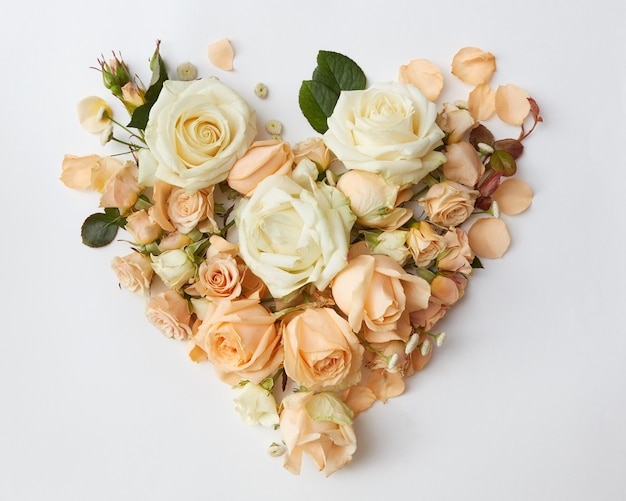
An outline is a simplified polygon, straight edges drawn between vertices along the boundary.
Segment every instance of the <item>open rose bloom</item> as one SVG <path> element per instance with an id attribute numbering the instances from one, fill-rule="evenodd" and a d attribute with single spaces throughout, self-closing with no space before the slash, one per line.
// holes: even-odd
<path id="1" fill-rule="evenodd" d="M 305 456 L 328 477 L 350 463 L 358 450 L 353 419 L 370 407 L 412 389 L 408 378 L 421 372 L 445 338 L 440 322 L 465 295 L 470 277 L 482 258 L 500 258 L 512 239 L 500 210 L 508 216 L 529 209 L 533 192 L 523 181 L 513 178 L 525 139 L 541 120 L 537 105 L 524 90 L 511 84 L 492 86 L 496 57 L 477 48 L 464 48 L 454 57 L 451 76 L 426 59 L 414 59 L 400 66 L 399 82 L 383 82 L 338 92 L 335 106 L 324 118 L 328 130 L 293 143 L 257 125 L 256 111 L 234 89 L 215 78 L 196 78 L 196 69 L 188 62 L 177 81 L 168 79 L 156 45 L 150 89 L 144 87 L 119 58 L 101 65 L 104 81 L 129 114 L 138 133 L 123 138 L 131 156 L 65 155 L 60 179 L 67 187 L 98 192 L 101 211 L 87 218 L 81 231 L 84 243 L 97 248 L 115 240 L 129 243 L 132 249 L 110 263 L 122 289 L 146 298 L 145 317 L 167 338 L 185 343 L 191 360 L 211 366 L 219 379 L 235 389 L 234 408 L 245 423 L 276 428 L 285 447 L 284 467 L 299 474 Z M 110 105 L 101 98 L 91 97 L 79 102 L 78 118 L 87 131 L 117 138 Z M 480 121 L 493 115 L 521 128 L 519 138 L 497 139 Z M 232 70 L 233 49 L 226 38 L 209 46 L 210 62 L 226 71 Z M 451 103 L 439 100 L 447 79 L 454 75 L 468 86 L 467 95 Z"/>

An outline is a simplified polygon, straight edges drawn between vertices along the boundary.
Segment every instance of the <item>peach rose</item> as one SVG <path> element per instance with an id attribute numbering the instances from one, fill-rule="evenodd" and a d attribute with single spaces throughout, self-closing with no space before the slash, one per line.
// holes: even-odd
<path id="1" fill-rule="evenodd" d="M 131 213 L 126 219 L 125 229 L 132 235 L 134 244 L 145 245 L 152 243 L 162 235 L 163 231 L 160 225 L 157 224 L 150 215 L 149 210 L 144 209 Z"/>
<path id="2" fill-rule="evenodd" d="M 431 295 L 427 309 L 412 312 L 410 316 L 412 324 L 425 330 L 430 331 L 437 321 L 444 317 L 449 307 L 456 303 L 463 295 L 467 284 L 467 277 L 459 274 L 451 276 L 438 275 L 431 281 Z"/>
<path id="3" fill-rule="evenodd" d="M 411 218 L 413 211 L 406 208 L 398 207 L 400 187 L 389 182 L 378 173 L 358 170 L 351 170 L 342 175 L 337 183 L 337 187 L 350 201 L 350 208 L 357 217 L 357 223 L 372 228 L 376 228 L 384 230 L 395 230 Z"/>
<path id="4" fill-rule="evenodd" d="M 135 203 L 144 188 L 139 184 L 137 179 L 138 173 L 137 165 L 131 161 L 126 161 L 116 173 L 108 179 L 104 185 L 100 201 L 100 207 L 109 208 L 113 207 L 119 209 L 122 214 L 126 213 Z"/>
<path id="5" fill-rule="evenodd" d="M 173 290 L 167 290 L 149 299 L 147 303 L 145 312 L 148 320 L 159 329 L 160 332 L 167 337 L 182 340 L 190 339 L 192 333 L 191 324 L 191 314 L 189 304 L 180 294 Z"/>
<path id="6" fill-rule="evenodd" d="M 273 174 L 288 175 L 291 171 L 294 160 L 294 156 L 290 145 L 280 140 L 254 141 L 243 157 L 236 161 L 230 170 L 227 179 L 228 185 L 232 188 L 245 196 L 250 196 L 262 180 Z"/>
<path id="7" fill-rule="evenodd" d="M 259 383 L 274 373 L 282 364 L 283 351 L 273 315 L 255 300 L 247 299 L 217 301 L 209 304 L 205 315 L 194 337 L 196 344 L 206 352 L 208 360 L 212 363 L 219 378 L 229 384 L 237 384 L 243 380 Z"/>
<path id="8" fill-rule="evenodd" d="M 294 164 L 298 164 L 302 160 L 306 158 L 314 162 L 319 172 L 326 170 L 330 165 L 331 161 L 330 152 L 324 142 L 321 138 L 309 138 L 309 139 L 299 142 L 293 147 L 294 159 Z"/>
<path id="9" fill-rule="evenodd" d="M 201 232 L 214 232 L 218 230 L 217 224 L 214 219 L 214 209 L 213 186 L 190 193 L 186 189 L 173 186 L 158 180 L 155 184 L 153 197 L 154 203 L 151 214 L 154 220 L 166 231 L 170 232 L 175 230 L 181 233 L 187 234 L 197 227 Z"/>
<path id="10" fill-rule="evenodd" d="M 431 222 L 446 227 L 450 227 L 457 226 L 464 222 L 473 212 L 475 201 L 478 195 L 478 191 L 470 189 L 463 185 L 452 181 L 444 181 L 433 185 L 428 191 L 427 194 L 418 201 L 427 214 Z"/>
<path id="11" fill-rule="evenodd" d="M 396 262 L 387 256 L 363 254 L 351 259 L 348 264 L 335 278 L 332 284 L 332 293 L 338 307 L 346 315 L 353 330 L 358 333 L 363 327 L 364 338 L 371 343 L 381 343 L 396 339 L 406 341 L 411 333 L 409 313 L 427 307 L 430 293 L 429 284 L 424 279 L 408 273 Z"/>
<path id="12" fill-rule="evenodd" d="M 472 275 L 472 269 L 471 265 L 475 256 L 469 244 L 467 233 L 458 227 L 449 231 L 444 234 L 444 239 L 446 243 L 446 249 L 438 256 L 437 263 L 437 268 L 443 271 L 458 272 L 467 275 Z"/>
<path id="13" fill-rule="evenodd" d="M 150 258 L 146 255 L 138 252 L 133 252 L 125 257 L 114 257 L 111 264 L 121 286 L 128 291 L 136 293 L 143 294 L 150 286 L 153 275 L 153 271 Z"/>
<path id="14" fill-rule="evenodd" d="M 188 294 L 207 297 L 215 299 L 235 299 L 241 294 L 242 290 L 241 284 L 242 272 L 245 265 L 239 264 L 234 256 L 224 253 L 218 253 L 208 258 L 199 265 L 198 272 L 198 278 L 191 286 L 184 289 Z"/>
<path id="15" fill-rule="evenodd" d="M 443 131 L 447 133 L 446 144 L 452 144 L 461 141 L 467 132 L 474 128 L 478 123 L 475 118 L 466 108 L 462 108 L 454 104 L 449 103 L 445 103 L 441 113 L 438 117 L 437 122 Z"/>
<path id="16" fill-rule="evenodd" d="M 350 463 L 356 450 L 356 437 L 353 427 L 353 412 L 336 394 L 325 392 L 320 393 L 306 392 L 298 392 L 287 396 L 282 400 L 279 426 L 283 440 L 287 448 L 284 465 L 287 470 L 295 474 L 300 474 L 303 453 L 307 455 L 313 460 L 316 467 L 328 477 Z"/>
<path id="17" fill-rule="evenodd" d="M 427 267 L 445 247 L 445 241 L 443 237 L 437 233 L 432 225 L 425 221 L 421 221 L 410 228 L 407 237 L 407 245 L 413 257 L 415 263 L 417 267 Z"/>
<path id="18" fill-rule="evenodd" d="M 311 390 L 341 390 L 358 382 L 361 378 L 361 363 L 364 350 L 347 321 L 330 308 L 310 308 L 282 322 L 281 332 L 285 354 L 284 366 L 286 374 L 299 385 Z"/>
<path id="19" fill-rule="evenodd" d="M 463 141 L 446 146 L 445 154 L 447 159 L 442 168 L 445 177 L 450 180 L 464 185 L 468 187 L 475 187 L 485 172 L 485 167 L 474 147 L 469 142 Z"/>
<path id="20" fill-rule="evenodd" d="M 158 248 L 159 252 L 165 252 L 171 250 L 180 249 L 186 246 L 194 243 L 192 239 L 188 235 L 180 233 L 177 231 L 173 231 L 172 233 L 168 233 L 159 241 Z"/>

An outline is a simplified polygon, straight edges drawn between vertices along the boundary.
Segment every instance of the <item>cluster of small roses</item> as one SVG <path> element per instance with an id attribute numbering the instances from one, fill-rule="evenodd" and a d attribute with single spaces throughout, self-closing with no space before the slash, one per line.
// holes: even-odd
<path id="1" fill-rule="evenodd" d="M 123 288 L 147 297 L 146 316 L 165 336 L 190 342 L 189 356 L 196 362 L 209 361 L 222 381 L 242 388 L 235 405 L 245 422 L 279 427 L 286 449 L 285 468 L 298 474 L 304 453 L 328 476 L 350 462 L 357 446 L 352 419 L 375 403 L 402 394 L 405 378 L 422 369 L 430 359 L 433 344 L 440 345 L 445 337 L 431 329 L 462 296 L 476 259 L 471 234 L 460 228 L 480 208 L 493 211 L 503 176 L 508 178 L 522 144 L 518 139 L 499 144 L 465 107 L 446 104 L 440 113 L 426 95 L 433 92 L 418 66 L 400 74 L 409 81 L 374 85 L 362 91 L 342 91 L 328 122 L 328 131 L 292 146 L 280 138 L 258 139 L 255 111 L 233 90 L 214 78 L 177 81 L 166 79 L 158 50 L 152 60 L 154 86 L 145 90 L 133 82 L 124 63 L 117 59 L 101 64 L 106 84 L 125 105 L 136 128 L 128 143 L 134 158 L 123 163 L 111 157 L 65 155 L 61 180 L 71 188 L 99 190 L 107 229 L 114 224 L 128 231 L 134 250 L 113 260 L 113 268 Z M 93 133 L 104 129 L 110 141 L 111 110 L 103 100 L 90 98 L 81 105 L 81 119 Z M 496 257 L 508 244 L 495 243 L 493 227 L 473 238 L 487 257 Z M 504 207 L 511 198 L 519 205 L 518 189 L 514 196 L 502 197 Z M 146 114 L 145 128 L 134 113 Z M 471 69 L 484 60 L 464 62 Z"/>

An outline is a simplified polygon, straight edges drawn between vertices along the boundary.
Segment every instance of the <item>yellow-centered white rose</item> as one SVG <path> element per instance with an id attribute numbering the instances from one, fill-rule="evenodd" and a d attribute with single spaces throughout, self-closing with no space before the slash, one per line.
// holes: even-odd
<path id="1" fill-rule="evenodd" d="M 256 134 L 256 113 L 235 91 L 216 79 L 206 78 L 201 80 L 187 81 L 166 80 L 156 102 L 152 107 L 144 136 L 149 149 L 140 149 L 140 180 L 143 185 L 152 186 L 156 178 L 192 192 L 214 185 L 225 180 L 231 167 L 237 159 L 244 155 Z"/>
<path id="2" fill-rule="evenodd" d="M 441 145 L 444 133 L 435 122 L 437 115 L 436 105 L 428 100 L 415 86 L 389 82 L 374 85 L 363 91 L 342 91 L 332 114 L 328 119 L 328 130 L 323 137 L 327 145 L 347 169 L 357 169 L 379 173 L 392 183 L 401 186 L 417 182 L 445 161 L 445 155 L 433 150 Z"/>
<path id="3" fill-rule="evenodd" d="M 262 280 L 275 298 L 281 298 L 310 283 L 320 290 L 325 289 L 333 278 L 347 263 L 349 234 L 355 218 L 349 207 L 349 200 L 337 189 L 322 183 L 316 183 L 311 180 L 308 188 L 303 187 L 291 178 L 283 175 L 272 175 L 263 180 L 254 191 L 250 199 L 241 199 L 234 212 L 238 233 L 240 254 L 252 272 Z"/>

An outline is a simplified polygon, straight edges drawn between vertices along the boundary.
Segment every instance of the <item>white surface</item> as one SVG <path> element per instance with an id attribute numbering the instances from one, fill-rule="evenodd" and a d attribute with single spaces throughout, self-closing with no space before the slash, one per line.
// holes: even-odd
<path id="1" fill-rule="evenodd" d="M 2 213 L 4 218 L 0 265 L 3 287 L 0 368 L 0 499 L 10 500 L 333 499 L 387 499 L 408 496 L 428 500 L 617 500 L 626 498 L 626 407 L 623 311 L 624 286 L 622 210 L 626 172 L 622 145 L 626 134 L 626 66 L 623 29 L 626 9 L 619 1 L 569 2 L 404 1 L 226 2 L 85 2 L 61 0 L 47 3 L 16 2 L 3 18 L 0 40 L 2 51 Z M 144 75 L 157 37 L 171 69 L 186 59 L 197 65 L 202 76 L 217 74 L 257 105 L 260 125 L 271 117 L 283 121 L 286 139 L 296 142 L 313 134 L 297 108 L 299 82 L 310 77 L 318 49 L 338 50 L 359 62 L 371 82 L 396 79 L 397 68 L 414 58 L 428 58 L 446 71 L 453 55 L 461 46 L 474 45 L 495 53 L 499 65 L 493 83 L 514 83 L 527 89 L 539 101 L 545 121 L 529 139 L 519 173 L 535 190 L 534 206 L 524 215 L 508 219 L 515 243 L 502 261 L 490 262 L 472 278 L 465 298 L 444 322 L 450 338 L 423 373 L 411 378 L 405 395 L 374 407 L 357 419 L 358 451 L 351 466 L 326 479 L 305 460 L 302 475 L 292 476 L 265 449 L 277 434 L 243 424 L 234 412 L 231 388 L 218 381 L 209 365 L 195 365 L 186 358 L 185 346 L 164 338 L 144 320 L 141 300 L 119 289 L 108 264 L 117 248 L 95 251 L 80 245 L 79 228 L 84 218 L 96 209 L 97 196 L 68 190 L 58 181 L 63 153 L 85 154 L 101 152 L 98 140 L 83 132 L 75 120 L 75 102 L 90 93 L 105 96 L 98 72 L 89 69 L 101 55 L 120 50 L 134 70 Z M 227 74 L 211 68 L 205 55 L 208 43 L 229 36 L 236 50 L 235 71 Z M 251 90 L 258 81 L 266 82 L 271 94 L 267 101 L 255 100 Z"/>

